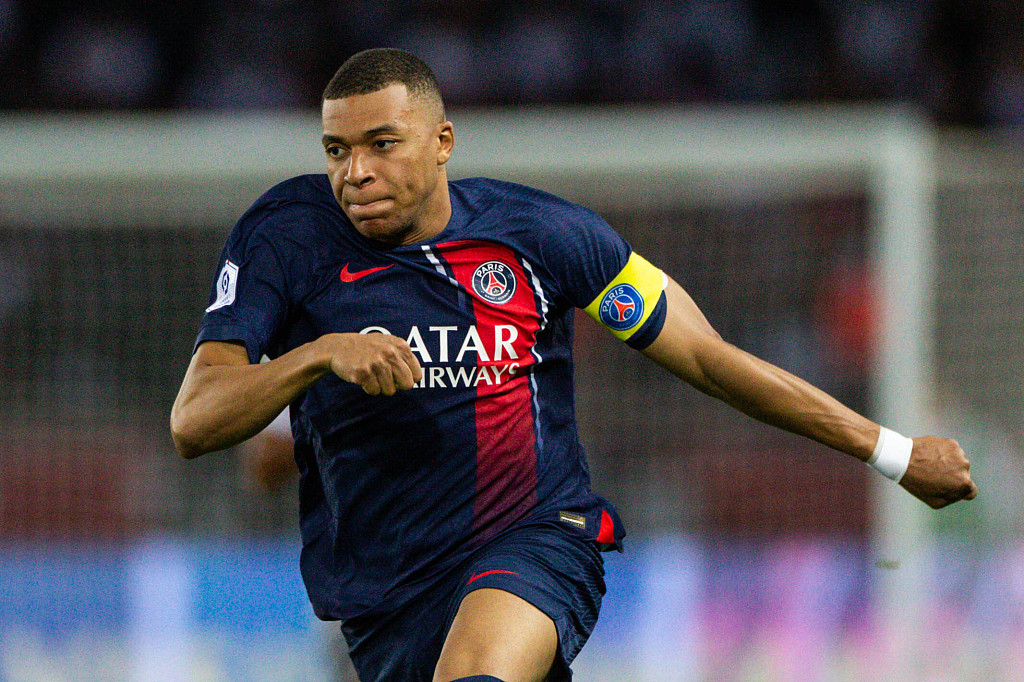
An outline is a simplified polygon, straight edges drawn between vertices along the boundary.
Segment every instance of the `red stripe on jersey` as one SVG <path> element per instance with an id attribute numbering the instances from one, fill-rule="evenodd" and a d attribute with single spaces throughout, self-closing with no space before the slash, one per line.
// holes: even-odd
<path id="1" fill-rule="evenodd" d="M 476 494 L 474 500 L 474 529 L 479 539 L 484 539 L 511 525 L 536 505 L 537 477 L 537 456 L 529 376 L 522 371 L 536 361 L 532 353 L 540 321 L 531 280 L 510 248 L 490 242 L 456 241 L 437 245 L 437 249 L 451 267 L 454 277 L 471 295 L 476 327 L 486 350 L 484 358 L 477 354 L 478 375 L 493 381 L 477 381 L 475 408 L 477 443 Z"/>

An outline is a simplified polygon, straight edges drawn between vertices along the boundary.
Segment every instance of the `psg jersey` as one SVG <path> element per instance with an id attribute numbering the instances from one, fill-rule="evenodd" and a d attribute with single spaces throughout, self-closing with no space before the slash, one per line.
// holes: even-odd
<path id="1" fill-rule="evenodd" d="M 301 568 L 310 600 L 321 619 L 340 619 L 389 610 L 412 597 L 478 547 L 514 526 L 550 521 L 609 546 L 618 546 L 624 533 L 613 507 L 593 492 L 575 421 L 572 370 L 573 308 L 582 308 L 630 345 L 642 349 L 659 334 L 665 317 L 664 275 L 632 251 L 626 242 L 593 212 L 534 189 L 480 177 L 448 183 L 453 213 L 445 230 L 429 241 L 395 247 L 365 238 L 352 225 L 335 200 L 326 175 L 308 175 L 291 179 L 270 190 L 239 220 L 227 240 L 196 345 L 210 340 L 244 342 L 250 361 L 276 357 L 328 333 L 391 334 L 406 340 L 424 371 L 415 388 L 389 396 L 372 396 L 332 374 L 320 378 L 290 406 L 300 480 Z"/>

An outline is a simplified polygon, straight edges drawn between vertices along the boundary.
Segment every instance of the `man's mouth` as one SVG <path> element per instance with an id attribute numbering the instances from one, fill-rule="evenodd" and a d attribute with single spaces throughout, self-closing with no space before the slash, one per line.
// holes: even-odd
<path id="1" fill-rule="evenodd" d="M 388 198 L 384 198 L 363 203 L 358 203 L 349 201 L 348 206 L 349 212 L 358 219 L 363 220 L 378 217 L 387 211 L 391 207 L 392 201 Z"/>

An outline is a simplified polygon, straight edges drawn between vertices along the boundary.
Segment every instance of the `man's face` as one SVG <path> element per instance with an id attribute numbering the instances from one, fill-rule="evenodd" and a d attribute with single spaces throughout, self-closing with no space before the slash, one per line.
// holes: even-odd
<path id="1" fill-rule="evenodd" d="M 444 228 L 450 214 L 444 165 L 450 155 L 453 141 L 451 123 L 441 121 L 441 106 L 421 98 L 410 98 L 405 85 L 395 84 L 373 93 L 324 101 L 322 107 L 323 143 L 327 158 L 327 171 L 336 199 L 357 230 L 367 237 L 391 244 L 407 244 L 429 238 Z"/>

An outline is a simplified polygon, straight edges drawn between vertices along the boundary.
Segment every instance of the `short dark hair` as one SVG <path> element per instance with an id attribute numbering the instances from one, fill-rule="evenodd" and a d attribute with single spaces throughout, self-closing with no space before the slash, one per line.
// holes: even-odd
<path id="1" fill-rule="evenodd" d="M 334 75 L 324 90 L 323 100 L 333 100 L 355 95 L 371 94 L 393 84 L 404 84 L 411 96 L 433 99 L 443 105 L 440 89 L 434 74 L 427 64 L 411 53 L 396 48 L 375 48 L 360 52 L 347 59 Z"/>

